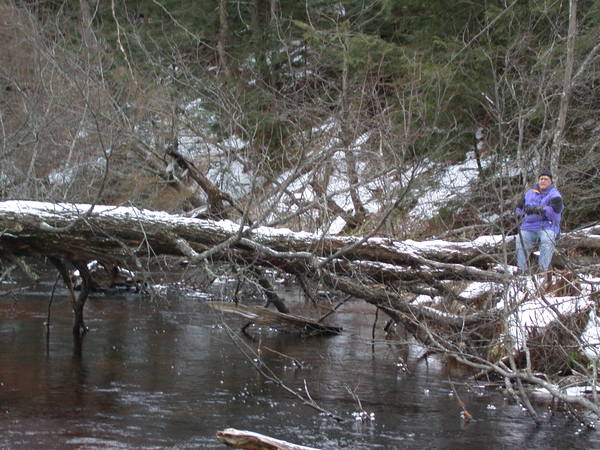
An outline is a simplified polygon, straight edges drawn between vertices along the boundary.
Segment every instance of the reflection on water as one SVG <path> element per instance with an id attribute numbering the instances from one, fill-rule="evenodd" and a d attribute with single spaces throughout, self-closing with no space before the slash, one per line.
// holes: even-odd
<path id="1" fill-rule="evenodd" d="M 132 296 L 95 296 L 90 299 L 85 311 L 90 330 L 79 352 L 72 341 L 70 304 L 65 297 L 57 297 L 53 302 L 50 335 L 46 335 L 48 295 L 26 295 L 15 298 L 0 297 L 0 448 L 224 448 L 215 438 L 216 431 L 229 427 L 255 431 L 292 442 L 320 448 L 524 448 L 600 448 L 599 432 L 579 432 L 579 424 L 566 422 L 562 417 L 547 417 L 546 424 L 537 428 L 519 407 L 508 402 L 500 393 L 475 384 L 457 383 L 454 387 L 476 420 L 467 424 L 461 422 L 457 400 L 446 374 L 434 360 L 418 361 L 416 351 L 380 342 L 371 347 L 372 311 L 358 302 L 348 304 L 335 316 L 336 324 L 345 327 L 342 336 L 302 338 L 268 330 L 252 330 L 260 339 L 249 344 L 255 348 L 261 345 L 263 361 L 289 386 L 303 391 L 305 380 L 312 397 L 324 408 L 351 420 L 340 424 L 307 407 L 256 372 L 234 344 L 221 323 L 222 317 L 206 306 L 204 299 L 174 298 L 158 301 Z M 358 403 L 374 420 L 356 421 L 351 414 L 360 410 Z M 229 317 L 225 321 L 237 330 L 245 322 Z"/>

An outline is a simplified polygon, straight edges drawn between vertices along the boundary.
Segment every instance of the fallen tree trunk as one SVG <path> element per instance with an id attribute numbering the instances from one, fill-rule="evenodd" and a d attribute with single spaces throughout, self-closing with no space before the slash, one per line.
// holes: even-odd
<path id="1" fill-rule="evenodd" d="M 3 231 L 0 237 L 0 244 L 3 250 L 17 254 L 53 254 L 78 259 L 122 258 L 134 255 L 145 255 L 214 256 L 225 250 L 236 250 L 241 257 L 260 255 L 262 262 L 309 260 L 313 258 L 330 258 L 345 248 L 360 241 L 360 237 L 325 236 L 306 232 L 293 232 L 287 229 L 260 227 L 243 227 L 231 221 L 217 221 L 196 219 L 129 207 L 96 206 L 88 216 L 82 217 L 90 205 L 55 204 L 36 202 L 9 201 L 0 203 L 0 225 Z M 401 279 L 418 279 L 400 268 L 418 268 L 425 264 L 460 264 L 482 269 L 494 262 L 494 253 L 502 242 L 500 236 L 490 236 L 478 240 L 466 242 L 432 241 L 394 241 L 384 238 L 370 238 L 357 247 L 343 253 L 343 258 L 330 260 L 332 264 L 340 260 L 364 263 L 364 268 L 387 273 L 396 270 Z M 367 262 L 377 262 L 391 265 L 374 267 Z M 449 266 L 438 266 L 452 272 L 457 268 Z M 210 249 L 214 251 L 208 255 L 201 254 Z"/>
<path id="2" fill-rule="evenodd" d="M 542 313 L 552 312 L 558 327 L 553 336 L 567 336 L 572 342 L 563 354 L 568 355 L 584 345 L 596 345 L 578 337 L 582 330 L 572 330 L 561 309 L 569 298 L 572 306 L 589 308 L 597 299 L 597 278 L 570 271 L 555 273 L 560 279 L 551 286 L 534 277 L 513 277 L 508 266 L 508 255 L 514 246 L 513 237 L 485 236 L 469 242 L 431 241 L 399 241 L 377 237 L 365 238 L 322 235 L 277 228 L 242 226 L 231 221 L 202 220 L 128 207 L 78 205 L 12 201 L 0 203 L 0 260 L 7 261 L 6 274 L 18 265 L 35 282 L 36 276 L 22 256 L 46 257 L 57 267 L 70 291 L 75 319 L 73 330 L 76 335 L 84 334 L 83 307 L 91 282 L 87 263 L 96 259 L 104 266 L 134 264 L 141 256 L 176 255 L 194 263 L 226 262 L 238 272 L 255 273 L 259 265 L 296 276 L 305 289 L 307 281 L 333 292 L 360 298 L 377 307 L 432 351 L 443 353 L 482 371 L 491 371 L 503 377 L 507 383 L 530 381 L 544 387 L 554 396 L 566 401 L 566 397 L 545 381 L 531 375 L 532 358 L 527 356 L 523 370 L 514 355 L 521 350 L 542 360 L 546 354 L 535 353 L 535 339 L 527 340 L 528 328 L 520 319 L 531 316 L 527 308 L 538 301 Z M 587 251 L 592 257 L 600 238 L 600 225 L 562 235 L 559 247 Z M 274 321 L 295 326 L 306 326 L 308 321 L 294 316 L 267 312 L 264 308 L 255 309 L 242 307 L 235 311 L 257 321 Z M 85 285 L 78 297 L 73 291 L 66 269 L 67 262 L 81 271 Z M 257 284 L 267 291 L 270 302 L 274 304 L 270 282 L 264 280 Z M 565 290 L 566 297 L 546 298 L 546 292 Z M 540 323 L 539 335 L 554 330 Z M 518 395 L 526 402 L 526 395 L 521 388 Z M 249 266 L 252 270 L 239 270 L 239 266 Z M 469 289 L 477 285 L 474 295 Z"/>
<path id="3" fill-rule="evenodd" d="M 363 293 L 374 305 L 384 304 L 387 310 L 404 309 L 403 300 L 398 294 L 398 290 L 430 295 L 448 294 L 448 289 L 442 285 L 431 287 L 431 280 L 456 279 L 463 277 L 500 282 L 503 274 L 485 269 L 494 260 L 492 251 L 498 244 L 498 239 L 493 237 L 471 242 L 458 243 L 441 241 L 427 242 L 408 241 L 400 242 L 382 238 L 338 237 L 266 227 L 246 227 L 227 220 L 219 221 L 196 219 L 129 207 L 97 206 L 32 202 L 10 201 L 0 203 L 0 251 L 11 258 L 30 255 L 62 259 L 76 267 L 82 267 L 92 260 L 98 260 L 105 266 L 128 263 L 134 264 L 140 256 L 171 255 L 186 257 L 192 262 L 213 261 L 227 261 L 242 265 L 261 265 L 327 283 L 330 289 L 357 295 Z M 431 312 L 421 306 L 412 306 L 410 312 L 431 317 Z M 371 289 L 375 283 L 384 283 L 384 288 Z M 450 322 L 459 323 L 461 319 L 453 318 Z M 84 329 L 83 322 L 74 327 Z"/>
<path id="4" fill-rule="evenodd" d="M 513 244 L 510 237 L 485 236 L 469 242 L 431 241 L 396 241 L 386 238 L 373 237 L 368 239 L 323 235 L 278 228 L 240 226 L 233 222 L 196 219 L 129 207 L 95 206 L 90 213 L 90 205 L 59 204 L 19 201 L 0 202 L 0 249 L 6 258 L 22 255 L 37 255 L 62 258 L 72 262 L 86 262 L 97 260 L 107 264 L 118 264 L 148 255 L 174 255 L 188 258 L 192 262 L 228 260 L 240 264 L 258 264 L 314 279 L 329 279 L 331 287 L 357 296 L 356 283 L 376 297 L 389 295 L 380 289 L 372 291 L 370 287 L 379 282 L 387 289 L 392 288 L 391 297 L 397 297 L 397 292 L 411 292 L 415 294 L 453 296 L 460 301 L 466 301 L 449 289 L 445 281 L 462 280 L 503 283 L 509 274 L 505 273 L 501 262 L 502 249 Z M 575 246 L 577 241 L 594 243 L 600 240 L 600 226 L 577 232 L 574 238 L 567 234 L 561 240 L 569 247 Z M 345 277 L 356 284 L 345 283 Z"/>
<path id="5" fill-rule="evenodd" d="M 469 280 L 502 282 L 507 278 L 500 264 L 503 245 L 512 250 L 511 237 L 485 236 L 469 242 L 431 241 L 395 241 L 385 238 L 371 238 L 328 236 L 277 228 L 257 227 L 243 227 L 233 222 L 195 219 L 140 209 L 108 206 L 96 206 L 91 214 L 82 215 L 89 210 L 89 205 L 76 205 L 10 201 L 0 203 L 0 226 L 3 232 L 0 238 L 0 248 L 6 256 L 28 254 L 63 257 L 71 261 L 85 261 L 100 260 L 108 263 L 134 259 L 144 255 L 170 255 L 185 256 L 193 262 L 234 258 L 242 264 L 250 262 L 277 268 L 289 273 L 317 272 L 327 268 L 338 274 L 380 283 L 398 283 L 399 289 L 417 294 L 435 295 L 443 293 L 440 285 L 435 287 L 431 280 Z M 559 243 L 571 248 L 579 242 L 593 246 L 600 241 L 600 227 L 593 227 L 564 235 Z"/>
<path id="6" fill-rule="evenodd" d="M 185 257 L 192 262 L 225 261 L 240 265 L 261 265 L 326 284 L 329 289 L 362 298 L 383 310 L 395 320 L 425 321 L 458 330 L 471 324 L 475 327 L 480 323 L 493 323 L 499 312 L 493 308 L 479 309 L 470 307 L 471 300 L 454 291 L 450 283 L 457 280 L 474 280 L 494 285 L 506 283 L 510 276 L 501 261 L 507 245 L 513 246 L 510 238 L 501 236 L 485 236 L 469 242 L 431 241 L 398 241 L 376 237 L 369 238 L 322 235 L 277 228 L 242 226 L 226 219 L 220 221 L 196 219 L 130 207 L 96 206 L 90 211 L 90 205 L 58 204 L 22 201 L 0 202 L 0 258 L 14 259 L 24 255 L 31 255 L 63 259 L 78 268 L 93 260 L 101 261 L 104 265 L 121 264 L 126 260 L 132 264 L 141 256 L 170 255 Z M 440 310 L 410 300 L 406 293 L 444 297 L 463 305 L 462 312 Z M 586 242 L 596 242 L 600 233 L 600 226 L 578 231 L 577 237 Z M 566 238 L 568 246 L 574 246 L 573 239 Z"/>

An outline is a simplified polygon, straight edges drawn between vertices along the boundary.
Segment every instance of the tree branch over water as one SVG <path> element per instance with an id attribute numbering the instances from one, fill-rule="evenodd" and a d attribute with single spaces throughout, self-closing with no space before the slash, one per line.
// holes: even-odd
<path id="1" fill-rule="evenodd" d="M 91 213 L 88 205 L 10 201 L 0 203 L 0 226 L 4 231 L 0 238 L 1 257 L 12 265 L 15 259 L 31 256 L 48 258 L 57 264 L 67 285 L 69 280 L 64 265 L 67 261 L 90 279 L 86 266 L 93 260 L 114 264 L 138 264 L 138 257 L 168 255 L 203 263 L 224 263 L 256 269 L 263 267 L 313 283 L 333 294 L 343 293 L 372 304 L 402 326 L 420 342 L 436 352 L 454 356 L 472 367 L 519 383 L 523 381 L 540 386 L 560 400 L 570 401 L 568 396 L 544 378 L 537 375 L 533 366 L 540 367 L 547 363 L 568 365 L 569 348 L 585 348 L 586 342 L 581 336 L 594 294 L 594 279 L 557 274 L 554 280 L 543 278 L 514 278 L 507 264 L 498 264 L 512 240 L 504 236 L 484 236 L 471 241 L 395 241 L 388 238 L 326 235 L 292 231 L 288 229 L 251 226 L 246 227 L 229 220 L 203 220 L 136 208 L 96 205 Z M 600 236 L 600 227 L 594 226 L 564 235 L 558 247 L 595 250 Z M 86 291 L 73 301 L 76 318 L 75 330 L 84 331 L 83 313 Z M 546 351 L 548 343 L 543 341 L 545 334 L 556 337 L 553 348 L 562 349 L 562 358 L 556 358 Z M 539 319 L 531 323 L 521 323 L 520 317 L 532 317 L 525 307 L 537 307 Z M 596 404 L 583 398 L 572 402 L 597 412 Z M 267 279 L 260 284 L 271 296 L 274 292 Z M 477 294 L 469 293 L 470 285 L 477 286 Z M 577 362 L 579 370 L 586 371 L 585 365 Z M 517 395 L 525 396 L 523 389 L 518 389 Z M 520 360 L 528 361 L 522 370 Z"/>

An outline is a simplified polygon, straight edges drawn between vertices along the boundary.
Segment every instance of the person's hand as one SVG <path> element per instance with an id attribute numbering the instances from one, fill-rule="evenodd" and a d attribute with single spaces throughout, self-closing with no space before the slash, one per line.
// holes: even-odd
<path id="1" fill-rule="evenodd" d="M 542 207 L 528 207 L 524 210 L 526 214 L 531 214 L 544 215 L 544 208 Z"/>

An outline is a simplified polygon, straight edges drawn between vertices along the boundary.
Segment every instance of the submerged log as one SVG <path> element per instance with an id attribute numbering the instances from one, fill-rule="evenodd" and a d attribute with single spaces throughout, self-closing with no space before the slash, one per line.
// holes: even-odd
<path id="1" fill-rule="evenodd" d="M 217 432 L 217 439 L 231 447 L 249 450 L 316 450 L 318 449 L 294 444 L 281 440 L 277 439 L 261 434 L 249 431 L 239 430 L 233 428 L 229 428 Z"/>
<path id="2" fill-rule="evenodd" d="M 263 307 L 238 304 L 227 302 L 212 301 L 208 303 L 211 308 L 224 313 L 229 313 L 238 315 L 247 319 L 252 323 L 277 327 L 292 328 L 313 334 L 338 334 L 342 332 L 342 327 L 330 326 L 319 323 L 310 319 L 307 319 L 296 315 L 280 313 Z"/>

